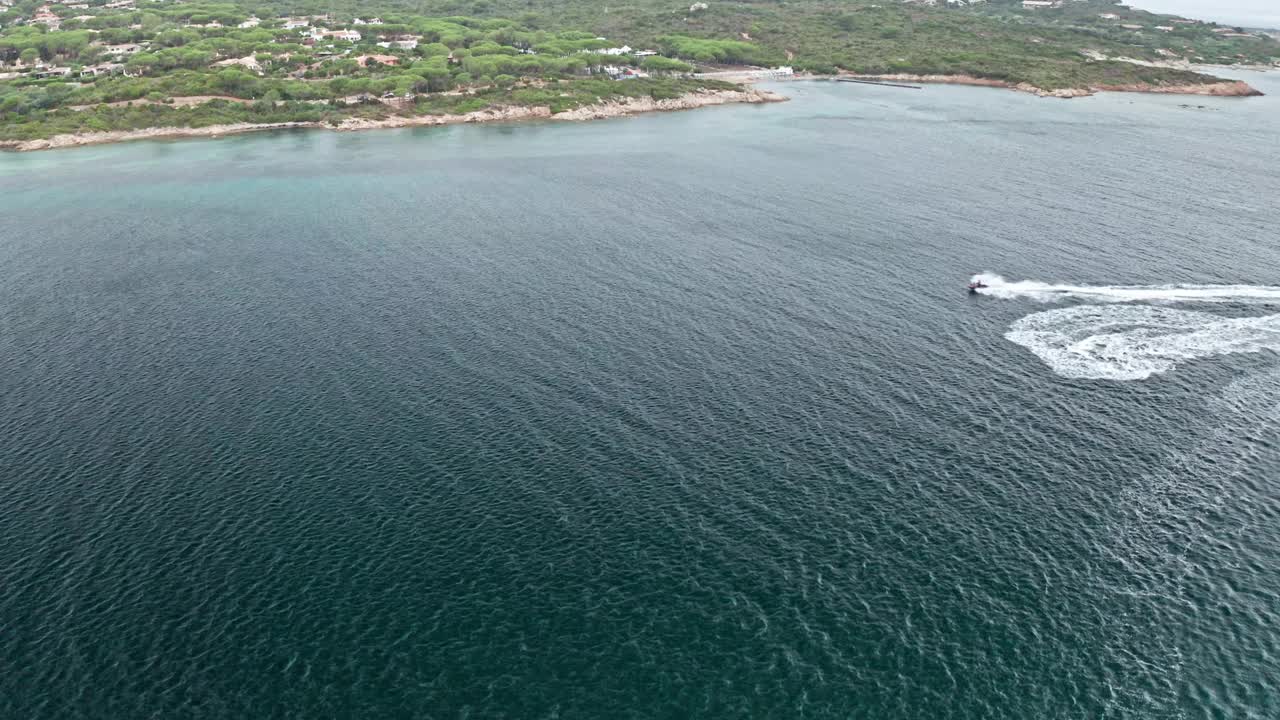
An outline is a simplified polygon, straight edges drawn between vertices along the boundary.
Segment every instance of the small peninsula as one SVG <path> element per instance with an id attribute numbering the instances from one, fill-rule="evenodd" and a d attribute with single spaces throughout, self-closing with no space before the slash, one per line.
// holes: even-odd
<path id="1" fill-rule="evenodd" d="M 1256 95 L 1254 88 L 1193 70 L 1203 64 L 1274 66 L 1280 61 L 1280 42 L 1270 33 L 1139 11 L 1107 0 L 980 0 L 733 2 L 696 2 L 690 5 L 648 0 L 613 7 L 588 0 L 386 0 L 370 3 L 268 0 L 216 2 L 141 0 L 0 0 L 0 149 L 29 150 L 160 136 L 213 135 L 283 127 L 365 128 L 532 119 L 577 120 L 734 102 L 770 102 L 785 98 L 739 84 L 763 79 L 844 75 L 1007 87 L 1052 97 L 1076 97 L 1106 90 L 1224 95 Z"/>

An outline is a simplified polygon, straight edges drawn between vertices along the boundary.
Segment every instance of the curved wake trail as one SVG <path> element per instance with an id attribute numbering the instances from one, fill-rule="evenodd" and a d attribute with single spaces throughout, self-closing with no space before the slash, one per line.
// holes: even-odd
<path id="1" fill-rule="evenodd" d="M 1280 351 L 1280 314 L 1249 318 L 1222 318 L 1211 314 L 1150 306 L 1083 305 L 1034 313 L 1014 322 L 1004 337 L 1030 350 L 1060 376 L 1080 379 L 1139 380 L 1171 370 L 1183 362 L 1226 354 L 1259 352 L 1265 350 Z"/>
<path id="2" fill-rule="evenodd" d="M 1204 285 L 1182 284 L 1138 286 L 1098 286 L 1055 284 L 1032 281 L 1009 281 L 996 274 L 983 273 L 973 276 L 972 280 L 988 286 L 977 291 L 984 295 L 1005 299 L 1026 298 L 1046 302 L 1070 299 L 1108 303 L 1147 302 L 1266 303 L 1280 304 L 1280 286 L 1232 285 Z"/>
<path id="3" fill-rule="evenodd" d="M 1047 302 L 1068 299 L 1097 303 L 1036 312 L 1012 323 L 1005 338 L 1028 349 L 1060 376 L 1080 379 L 1141 380 L 1173 369 L 1182 362 L 1229 354 L 1280 350 L 1280 314 L 1243 318 L 1226 318 L 1208 313 L 1179 310 L 1166 305 L 1179 302 L 1257 304 L 1280 304 L 1280 286 L 1226 285 L 1081 286 L 1025 281 L 1010 282 L 995 274 L 979 274 L 972 279 L 988 286 L 979 290 L 982 295 L 1007 299 L 1024 298 Z M 1128 304 L 1141 302 L 1157 303 L 1153 305 Z"/>

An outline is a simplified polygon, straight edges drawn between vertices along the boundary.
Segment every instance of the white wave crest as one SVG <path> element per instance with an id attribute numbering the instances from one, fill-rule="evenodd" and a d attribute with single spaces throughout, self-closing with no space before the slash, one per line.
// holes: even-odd
<path id="1" fill-rule="evenodd" d="M 1280 351 L 1280 314 L 1248 318 L 1222 318 L 1211 314 L 1151 306 L 1083 305 L 1034 313 L 1014 322 L 1004 337 L 1030 350 L 1060 376 L 1084 379 L 1139 380 L 1171 370 L 1181 362 L 1227 354 L 1259 352 L 1265 350 Z"/>
<path id="2" fill-rule="evenodd" d="M 984 295 L 1006 299 L 1025 298 L 1044 302 L 1071 299 L 1093 302 L 1119 303 L 1143 301 L 1148 302 L 1170 302 L 1247 303 L 1251 304 L 1272 303 L 1280 304 L 1280 286 L 1232 285 L 1191 285 L 1181 284 L 1138 286 L 1097 286 L 1054 284 L 1035 281 L 1009 281 L 996 274 L 984 273 L 973 276 L 972 280 L 988 286 L 977 291 Z"/>

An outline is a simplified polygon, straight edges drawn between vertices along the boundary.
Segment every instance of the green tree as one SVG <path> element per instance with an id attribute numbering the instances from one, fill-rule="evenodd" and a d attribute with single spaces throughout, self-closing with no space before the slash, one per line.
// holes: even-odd
<path id="1" fill-rule="evenodd" d="M 652 56 L 644 59 L 641 64 L 644 69 L 655 72 L 690 72 L 693 68 L 691 65 L 677 60 L 660 56 Z"/>
<path id="2" fill-rule="evenodd" d="M 217 82 L 220 87 L 233 95 L 246 89 L 254 80 L 251 76 L 235 68 L 227 68 L 217 72 Z"/>
<path id="3" fill-rule="evenodd" d="M 451 51 L 447 45 L 437 42 L 421 45 L 418 50 L 426 57 L 431 57 L 438 56 L 445 57 L 449 55 Z"/>

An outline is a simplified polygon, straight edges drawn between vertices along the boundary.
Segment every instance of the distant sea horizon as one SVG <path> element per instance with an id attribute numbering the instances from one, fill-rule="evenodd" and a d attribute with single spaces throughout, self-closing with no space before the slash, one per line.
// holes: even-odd
<path id="1" fill-rule="evenodd" d="M 1271 30 L 1280 30 L 1280 15 L 1276 11 L 1275 5 L 1267 0 L 1229 0 L 1209 2 L 1202 0 L 1139 0 L 1133 7 L 1153 12 L 1180 15 L 1184 17 L 1223 24 Z"/>

